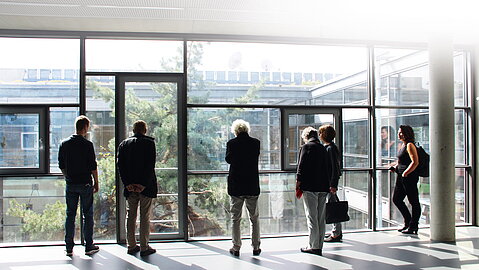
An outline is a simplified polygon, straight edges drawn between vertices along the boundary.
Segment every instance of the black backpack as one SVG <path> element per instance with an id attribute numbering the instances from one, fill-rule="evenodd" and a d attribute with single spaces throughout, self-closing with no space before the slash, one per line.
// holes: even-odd
<path id="1" fill-rule="evenodd" d="M 429 175 L 430 155 L 427 153 L 426 152 L 422 146 L 418 145 L 416 145 L 416 147 L 419 159 L 419 164 L 415 170 L 419 176 L 424 177 L 429 177 Z"/>

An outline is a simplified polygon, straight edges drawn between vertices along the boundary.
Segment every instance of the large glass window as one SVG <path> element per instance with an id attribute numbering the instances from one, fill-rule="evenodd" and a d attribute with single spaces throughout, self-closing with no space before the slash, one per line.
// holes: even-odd
<path id="1" fill-rule="evenodd" d="M 19 173 L 24 172 L 35 173 L 44 173 L 45 167 L 44 149 L 45 143 L 44 124 L 45 120 L 44 110 L 41 108 L 9 108 L 5 107 L 0 109 L 0 173 Z"/>
<path id="2" fill-rule="evenodd" d="M 49 130 L 50 134 L 50 172 L 55 173 L 62 173 L 58 167 L 58 154 L 60 143 L 71 135 L 75 133 L 75 119 L 79 114 L 78 108 L 74 107 L 50 107 L 50 126 Z"/>
<path id="3" fill-rule="evenodd" d="M 26 38 L 0 38 L 0 104 L 63 103 L 79 103 L 79 66 L 80 44 L 79 39 L 56 39 Z"/>
<path id="4" fill-rule="evenodd" d="M 140 72 L 183 72 L 183 42 L 179 41 L 145 40 L 94 39 L 93 39 L 86 39 L 86 71 L 93 71 Z"/>
<path id="5" fill-rule="evenodd" d="M 189 82 L 188 95 L 191 103 L 245 104 L 324 104 L 367 103 L 367 90 L 365 86 L 367 75 L 367 49 L 359 47 L 320 46 L 246 43 L 207 42 L 188 42 L 189 54 L 188 70 Z M 348 85 L 341 85 L 339 95 L 330 96 L 336 89 L 331 89 L 328 84 L 345 77 L 354 77 L 354 82 Z"/>
<path id="6" fill-rule="evenodd" d="M 428 105 L 429 99 L 429 72 L 427 64 L 428 59 L 428 55 L 427 51 L 423 51 L 399 49 L 375 49 L 376 85 L 376 105 Z"/>
<path id="7" fill-rule="evenodd" d="M 114 111 L 115 105 L 115 79 L 111 76 L 88 76 L 86 79 L 86 114 L 89 118 L 91 122 L 90 131 L 88 135 L 89 139 L 93 142 L 98 166 L 100 186 L 99 192 L 95 195 L 94 208 L 94 216 L 95 224 L 99 224 L 95 229 L 94 235 L 96 239 L 107 239 L 112 240 L 116 238 L 116 199 L 115 172 L 115 115 Z"/>
<path id="8" fill-rule="evenodd" d="M 242 119 L 250 123 L 251 130 L 250 135 L 260 140 L 261 144 L 259 166 L 260 170 L 267 170 L 280 169 L 280 113 L 279 109 L 266 109 L 241 108 L 236 109 L 214 108 L 192 108 L 188 110 L 188 169 L 205 171 L 212 170 L 228 170 L 228 165 L 225 160 L 226 146 L 226 142 L 235 136 L 231 131 L 231 125 L 234 120 L 238 119 Z"/>
<path id="9" fill-rule="evenodd" d="M 369 144 L 370 146 L 368 111 L 367 109 L 343 109 L 342 117 L 343 133 L 343 166 L 346 168 L 369 168 Z"/>
<path id="10" fill-rule="evenodd" d="M 64 228 L 66 204 L 65 203 L 65 182 L 63 177 L 12 177 L 6 178 L 0 177 L 0 213 L 2 222 L 0 224 L 0 243 L 10 243 L 56 241 L 64 241 Z M 77 221 L 75 239 L 79 242 L 80 233 L 79 222 Z"/>
<path id="11" fill-rule="evenodd" d="M 195 218 L 190 221 L 189 228 L 190 236 L 195 237 L 231 236 L 230 198 L 226 190 L 227 181 L 227 174 L 219 175 L 190 175 L 188 178 L 188 209 Z M 260 175 L 260 186 L 261 192 L 258 203 L 262 235 L 274 234 L 297 233 L 307 233 L 307 228 L 303 202 L 295 198 L 295 173 L 270 173 Z M 242 216 L 243 220 L 242 225 L 242 232 L 244 236 L 249 235 L 249 227 L 248 216 L 245 211 Z"/>

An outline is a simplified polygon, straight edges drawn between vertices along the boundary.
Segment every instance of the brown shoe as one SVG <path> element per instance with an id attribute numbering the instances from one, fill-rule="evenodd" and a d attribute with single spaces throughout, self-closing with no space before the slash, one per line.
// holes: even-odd
<path id="1" fill-rule="evenodd" d="M 132 255 L 136 254 L 136 253 L 140 252 L 140 247 L 138 246 L 136 246 L 132 248 L 128 248 L 127 253 L 127 254 Z"/>

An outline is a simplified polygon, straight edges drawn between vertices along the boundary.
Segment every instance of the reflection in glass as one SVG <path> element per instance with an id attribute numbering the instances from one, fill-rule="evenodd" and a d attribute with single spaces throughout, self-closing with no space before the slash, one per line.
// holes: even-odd
<path id="1" fill-rule="evenodd" d="M 381 146 L 387 147 L 387 143 L 383 145 L 381 140 L 378 140 L 376 148 L 377 150 L 377 166 L 382 167 L 389 167 L 389 164 L 396 160 L 397 153 L 403 146 L 401 142 L 397 139 L 397 132 L 400 125 L 408 125 L 412 127 L 414 131 L 416 143 L 420 144 L 430 154 L 429 143 L 429 117 L 428 110 L 424 109 L 377 109 L 376 114 L 377 138 L 383 138 L 380 136 L 385 136 L 383 127 L 389 130 L 387 135 L 390 146 L 387 150 Z M 390 133 L 395 132 L 394 138 Z"/>
<path id="2" fill-rule="evenodd" d="M 228 165 L 225 160 L 226 142 L 234 137 L 230 129 L 232 122 L 237 119 L 242 119 L 250 123 L 251 130 L 250 135 L 260 140 L 260 151 L 259 166 L 260 170 L 280 169 L 280 126 L 279 119 L 280 113 L 279 109 L 258 108 L 252 109 L 247 108 L 241 109 L 207 108 L 209 109 L 197 108 L 188 110 L 188 169 L 205 171 L 212 170 L 228 170 Z"/>
<path id="3" fill-rule="evenodd" d="M 39 128 L 40 115 L 33 113 L 0 113 L 0 168 L 39 168 L 40 151 L 39 136 Z"/>

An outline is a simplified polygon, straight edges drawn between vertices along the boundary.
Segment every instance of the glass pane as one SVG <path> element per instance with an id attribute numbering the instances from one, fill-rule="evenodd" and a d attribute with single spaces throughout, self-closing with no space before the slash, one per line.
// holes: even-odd
<path id="1" fill-rule="evenodd" d="M 39 168 L 40 151 L 39 138 L 39 128 L 40 115 L 35 113 L 0 113 L 0 168 L 10 169 L 11 168 Z"/>
<path id="2" fill-rule="evenodd" d="M 148 135 L 155 138 L 156 148 L 156 171 L 158 179 L 158 191 L 160 195 L 154 202 L 153 209 L 154 224 L 151 228 L 151 233 L 178 232 L 178 155 L 177 118 L 177 83 L 153 82 L 128 82 L 125 84 L 126 94 L 125 108 L 126 120 L 126 125 L 129 136 L 133 135 L 132 131 L 133 123 L 138 120 L 142 120 L 146 122 L 148 126 Z"/>
<path id="3" fill-rule="evenodd" d="M 25 103 L 79 103 L 79 63 L 80 43 L 78 39 L 51 39 L 29 38 L 0 38 L 0 104 Z"/>
<path id="4" fill-rule="evenodd" d="M 231 236 L 231 226 L 232 224 L 229 212 L 230 206 L 230 197 L 227 193 L 227 174 L 222 175 L 190 175 L 188 178 L 188 201 L 189 211 L 188 215 L 190 220 L 189 231 L 190 236 L 195 237 Z M 302 233 L 307 233 L 307 228 L 303 202 L 295 198 L 295 173 L 275 173 L 273 174 L 260 174 L 260 185 L 261 193 L 258 202 L 262 235 L 275 234 Z M 249 222 L 247 213 L 243 212 L 242 218 L 243 218 L 241 230 L 244 236 L 250 235 Z"/>
<path id="5" fill-rule="evenodd" d="M 345 168 L 369 168 L 369 149 L 370 145 L 369 132 L 369 124 L 368 109 L 342 109 L 343 131 L 343 163 Z"/>
<path id="6" fill-rule="evenodd" d="M 455 171 L 456 175 L 455 184 L 455 210 L 456 208 L 455 214 L 456 212 L 455 218 L 456 224 L 464 224 L 468 220 L 466 216 L 466 203 L 465 188 L 467 181 L 466 182 L 467 176 L 466 169 L 460 168 L 456 168 Z"/>
<path id="7" fill-rule="evenodd" d="M 377 203 L 377 219 L 376 223 L 378 228 L 401 227 L 404 225 L 403 217 L 393 202 L 392 197 L 396 181 L 396 173 L 393 173 L 386 170 L 379 170 L 376 175 L 377 179 Z M 419 225 L 428 225 L 430 222 L 430 183 L 428 178 L 419 177 L 418 187 L 419 193 L 419 199 L 421 207 L 421 215 L 419 221 Z M 406 198 L 405 201 L 409 209 L 411 212 L 411 207 Z"/>
<path id="8" fill-rule="evenodd" d="M 65 183 L 63 177 L 40 177 L 24 178 L 16 177 L 14 178 L 0 178 L 0 214 L 2 218 L 2 223 L 0 223 L 0 243 L 8 243 L 56 241 L 64 241 L 64 227 L 66 206 L 65 201 Z M 80 228 L 78 219 L 76 225 L 75 241 L 79 244 Z"/>
<path id="9" fill-rule="evenodd" d="M 51 107 L 50 112 L 50 172 L 55 173 L 62 173 L 58 167 L 58 154 L 60 143 L 71 135 L 75 133 L 75 119 L 79 114 L 79 109 L 71 107 Z"/>
<path id="10" fill-rule="evenodd" d="M 188 42 L 189 53 L 188 72 L 188 103 L 243 104 L 352 104 L 368 104 L 366 83 L 367 75 L 367 48 L 355 47 L 298 45 L 253 43 L 207 42 Z"/>
<path id="11" fill-rule="evenodd" d="M 122 40 L 100 39 L 86 39 L 86 67 L 87 71 L 146 72 L 183 72 L 183 41 L 147 40 Z"/>
<path id="12" fill-rule="evenodd" d="M 454 90 L 455 102 L 455 106 L 466 106 L 464 96 L 466 86 L 465 81 L 465 54 L 462 52 L 455 52 L 453 62 L 454 60 Z"/>
<path id="13" fill-rule="evenodd" d="M 95 222 L 98 226 L 94 226 L 94 238 L 112 240 L 116 239 L 116 207 L 115 164 L 115 116 L 114 112 L 115 102 L 115 84 L 114 77 L 110 76 L 88 76 L 86 79 L 86 115 L 91 121 L 91 126 L 89 134 L 89 138 L 93 143 L 97 160 L 99 175 L 100 186 L 99 195 L 95 196 L 94 207 L 95 212 L 94 217 Z"/>
<path id="14" fill-rule="evenodd" d="M 370 180 L 369 172 L 355 171 L 344 171 L 338 184 L 338 189 L 337 193 L 340 200 L 347 200 L 349 205 L 349 211 L 350 221 L 342 223 L 343 230 L 348 229 L 354 230 L 359 229 L 363 230 L 369 228 L 368 221 L 369 212 L 368 205 L 369 198 L 368 187 Z"/>
<path id="15" fill-rule="evenodd" d="M 198 108 L 188 109 L 188 170 L 228 170 L 228 165 L 225 160 L 226 148 L 227 141 L 235 137 L 231 132 L 231 125 L 234 120 L 239 119 L 243 119 L 250 123 L 250 135 L 260 140 L 260 148 L 259 168 L 262 170 L 280 169 L 280 109 L 254 109 L 250 108 L 240 109 L 208 108 L 209 109 Z"/>
<path id="16" fill-rule="evenodd" d="M 296 166 L 299 150 L 304 143 L 301 137 L 302 132 L 305 128 L 310 126 L 316 129 L 323 125 L 329 124 L 336 127 L 336 123 L 334 123 L 334 115 L 325 113 L 314 113 L 310 114 L 288 114 L 288 153 L 287 151 L 288 159 L 288 164 L 291 166 Z"/>
<path id="17" fill-rule="evenodd" d="M 416 142 L 423 146 L 426 152 L 430 153 L 429 146 L 429 117 L 428 110 L 420 109 L 376 109 L 376 125 L 378 129 L 376 132 L 378 140 L 376 148 L 377 150 L 377 166 L 382 167 L 387 167 L 392 162 L 396 160 L 397 152 L 402 146 L 402 142 L 397 139 L 397 131 L 400 125 L 408 125 L 413 128 Z"/>
<path id="18" fill-rule="evenodd" d="M 460 165 L 466 164 L 466 136 L 467 136 L 465 128 L 466 126 L 466 114 L 464 110 L 455 110 L 455 163 L 458 164 L 462 164 Z"/>
<path id="19" fill-rule="evenodd" d="M 423 51 L 399 49 L 375 49 L 376 87 L 376 104 L 381 105 L 428 105 L 429 86 L 428 51 Z"/>

